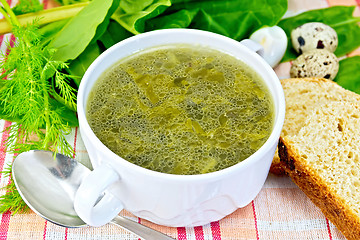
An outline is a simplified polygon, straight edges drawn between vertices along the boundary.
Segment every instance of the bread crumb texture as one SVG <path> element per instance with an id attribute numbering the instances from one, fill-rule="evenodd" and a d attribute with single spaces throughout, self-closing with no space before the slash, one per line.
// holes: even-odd
<path id="1" fill-rule="evenodd" d="M 360 217 L 360 106 L 356 104 L 347 102 L 331 102 L 315 109 L 307 118 L 304 125 L 297 134 L 288 138 L 292 143 L 294 148 L 298 150 L 302 163 L 307 166 L 318 175 L 329 188 L 329 189 L 342 199 L 340 200 L 349 207 Z"/>
<path id="2" fill-rule="evenodd" d="M 324 104 L 327 104 L 333 102 L 347 102 L 360 103 L 360 95 L 343 88 L 331 80 L 319 78 L 293 78 L 289 79 L 280 80 L 284 91 L 286 106 L 285 118 L 283 128 L 281 133 L 281 137 L 296 135 L 305 124 L 305 119 L 312 113 L 314 109 L 318 108 Z M 271 172 L 280 175 L 284 173 L 280 164 L 280 160 L 276 151 L 270 171 Z"/>
<path id="3" fill-rule="evenodd" d="M 331 102 L 336 102 L 340 101 L 345 102 L 360 102 L 360 96 L 357 94 L 343 88 L 331 80 L 311 78 L 300 79 L 294 78 L 292 79 L 286 79 L 281 81 L 284 90 L 286 105 L 286 116 L 282 132 L 282 136 L 293 135 L 297 134 L 303 125 L 308 115 L 316 108 L 324 104 Z"/>

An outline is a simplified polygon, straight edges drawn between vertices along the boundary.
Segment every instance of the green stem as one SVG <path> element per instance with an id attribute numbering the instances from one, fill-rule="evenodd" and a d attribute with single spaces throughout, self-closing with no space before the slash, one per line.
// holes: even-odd
<path id="1" fill-rule="evenodd" d="M 0 12 L 4 17 L 5 20 L 10 24 L 11 24 L 11 19 L 7 14 L 7 13 L 2 6 L 1 8 L 0 6 Z M 3 19 L 2 21 L 4 21 Z"/>
<path id="2" fill-rule="evenodd" d="M 69 18 L 74 16 L 81 10 L 91 2 L 84 2 L 81 3 L 53 8 L 37 12 L 20 15 L 16 16 L 17 20 L 16 19 L 17 25 L 23 25 L 30 24 L 34 22 L 34 20 L 38 20 L 37 24 L 42 25 L 61 20 Z M 0 19 L 0 35 L 11 32 L 11 25 L 6 21 Z M 0 0 L 4 4 L 3 2 L 7 0 Z"/>
<path id="3" fill-rule="evenodd" d="M 0 0 L 4 8 L 11 20 L 11 23 L 14 25 L 20 25 L 20 24 L 15 14 L 14 14 L 6 0 Z"/>
<path id="4" fill-rule="evenodd" d="M 43 143 L 43 146 L 42 146 L 44 150 L 48 150 L 50 144 L 49 135 L 51 124 L 49 113 L 50 112 L 49 103 L 49 94 L 46 87 L 47 83 L 46 81 L 42 81 L 43 88 L 44 104 L 45 125 L 45 135 Z"/>

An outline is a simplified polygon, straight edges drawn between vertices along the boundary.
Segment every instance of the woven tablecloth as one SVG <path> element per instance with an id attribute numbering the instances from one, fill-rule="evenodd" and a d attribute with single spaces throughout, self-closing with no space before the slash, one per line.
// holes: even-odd
<path id="1" fill-rule="evenodd" d="M 346 239 L 337 229 L 289 178 L 285 176 L 281 177 L 270 174 L 263 188 L 256 198 L 247 206 L 238 210 L 221 220 L 202 226 L 173 228 L 160 226 L 138 218 L 124 210 L 120 214 L 140 223 L 160 231 L 179 240 L 189 240 L 193 239 L 200 240 L 261 239 L 265 240 L 278 239 Z M 99 228 L 90 227 L 70 229 L 57 226 L 32 213 L 10 215 L 9 213 L 0 214 L 0 239 L 56 239 L 60 240 L 75 239 L 140 239 L 134 235 L 116 226 L 109 224 Z M 287 16 L 291 16 L 307 10 L 339 5 L 356 5 L 355 15 L 360 17 L 360 0 L 307 0 L 301 1 L 289 0 Z M 90 165 L 88 156 L 80 135 L 78 128 L 74 128 L 68 138 L 75 150 L 74 158 L 86 165 Z M 13 160 L 13 155 L 6 152 L 4 146 L 9 134 L 5 129 L 12 123 L 0 119 L 0 171 Z M 290 63 L 283 63 L 275 69 L 280 79 L 289 77 Z M 7 50 L 4 42 L 13 36 L 8 34 L 0 37 L 1 51 Z M 0 187 L 4 186 L 9 182 L 9 178 L 0 175 Z M 360 48 L 348 55 L 360 55 Z M 43 1 L 45 7 L 50 7 L 51 2 Z M 5 194 L 3 190 L 0 194 Z"/>

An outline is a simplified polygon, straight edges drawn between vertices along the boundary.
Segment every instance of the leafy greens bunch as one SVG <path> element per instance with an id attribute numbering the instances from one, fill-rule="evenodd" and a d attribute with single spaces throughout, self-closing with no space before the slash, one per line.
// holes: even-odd
<path id="1" fill-rule="evenodd" d="M 65 103 L 74 108 L 76 100 L 76 92 L 68 81 L 73 77 L 60 71 L 67 66 L 64 62 L 53 60 L 54 49 L 42 45 L 40 41 L 41 37 L 35 24 L 32 24 L 25 27 L 20 25 L 13 11 L 5 0 L 0 0 L 3 6 L 0 11 L 4 17 L 12 26 L 12 31 L 16 39 L 14 43 L 9 44 L 10 50 L 7 55 L 3 55 L 0 62 L 0 67 L 2 71 L 0 78 L 0 117 L 15 121 L 9 128 L 9 137 L 7 140 L 7 149 L 13 152 L 20 152 L 32 149 L 41 149 L 58 151 L 68 155 L 72 154 L 72 148 L 66 140 L 65 135 L 71 131 L 69 122 L 65 120 L 67 114 L 64 106 L 52 98 L 50 94 L 54 91 L 51 87 L 49 78 L 51 79 Z M 25 205 L 15 190 L 14 184 L 10 182 L 5 195 L 0 198 L 2 211 L 8 208 L 16 211 Z M 39 4 L 34 6 L 38 8 Z M 9 172 L 8 168 L 5 172 Z"/>

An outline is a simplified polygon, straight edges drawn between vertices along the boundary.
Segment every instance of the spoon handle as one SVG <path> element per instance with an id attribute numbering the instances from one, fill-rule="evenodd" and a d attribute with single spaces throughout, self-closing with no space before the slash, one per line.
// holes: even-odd
<path id="1" fill-rule="evenodd" d="M 110 223 L 117 225 L 133 233 L 146 240 L 176 240 L 162 233 L 138 223 L 131 220 L 118 215 L 113 219 L 112 219 Z"/>

